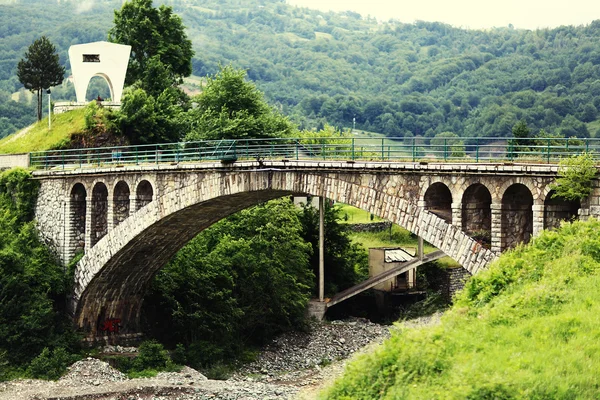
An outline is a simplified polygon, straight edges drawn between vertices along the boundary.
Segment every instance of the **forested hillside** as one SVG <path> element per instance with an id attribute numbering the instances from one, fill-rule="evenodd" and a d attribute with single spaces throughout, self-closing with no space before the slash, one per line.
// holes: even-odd
<path id="1" fill-rule="evenodd" d="M 327 13 L 294 7 L 277 0 L 173 0 L 167 1 L 183 19 L 194 47 L 193 72 L 197 77 L 217 72 L 219 64 L 247 68 L 249 76 L 267 96 L 268 100 L 279 107 L 303 128 L 321 127 L 326 122 L 338 126 L 351 127 L 355 118 L 357 128 L 385 133 L 390 136 L 434 135 L 448 130 L 462 136 L 507 137 L 516 122 L 523 118 L 536 134 L 542 127 L 546 132 L 568 136 L 595 136 L 600 126 L 597 120 L 600 98 L 600 21 L 581 27 L 564 27 L 534 31 L 499 28 L 483 31 L 461 29 L 434 22 L 407 24 L 396 22 L 379 23 L 354 13 Z M 114 8 L 120 7 L 121 0 L 49 3 L 41 0 L 17 0 L 15 4 L 0 5 L 0 137 L 33 121 L 35 112 L 24 94 L 11 96 L 21 88 L 16 75 L 16 64 L 34 39 L 45 34 L 55 43 L 68 71 L 67 49 L 72 44 L 105 39 L 112 22 Z M 53 92 L 53 99 L 73 99 L 73 89 L 67 85 Z"/>

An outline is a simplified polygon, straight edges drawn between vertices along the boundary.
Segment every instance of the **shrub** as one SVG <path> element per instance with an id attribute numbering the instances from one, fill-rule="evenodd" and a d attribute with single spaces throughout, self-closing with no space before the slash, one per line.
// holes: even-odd
<path id="1" fill-rule="evenodd" d="M 153 340 L 143 342 L 139 347 L 137 356 L 134 361 L 135 368 L 140 371 L 146 369 L 154 369 L 161 370 L 166 368 L 170 360 L 168 353 L 164 348 L 163 345 Z"/>
<path id="2" fill-rule="evenodd" d="M 592 190 L 592 181 L 598 172 L 592 155 L 588 153 L 585 153 L 580 155 L 562 159 L 559 164 L 558 177 L 555 184 L 550 186 L 555 192 L 554 197 L 558 197 L 567 200 L 582 200 L 588 197 Z"/>
<path id="3" fill-rule="evenodd" d="M 57 348 L 51 351 L 46 346 L 37 357 L 32 360 L 27 370 L 28 375 L 34 378 L 53 380 L 60 378 L 66 371 L 68 366 L 75 361 L 78 357 L 68 353 L 64 348 Z"/>

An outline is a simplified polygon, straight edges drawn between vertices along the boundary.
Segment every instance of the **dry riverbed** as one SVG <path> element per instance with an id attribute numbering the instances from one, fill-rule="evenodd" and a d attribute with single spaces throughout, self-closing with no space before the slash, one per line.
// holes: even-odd
<path id="1" fill-rule="evenodd" d="M 364 320 L 357 319 L 345 321 L 334 321 L 312 326 L 310 331 L 305 333 L 294 332 L 282 335 L 266 346 L 255 361 L 242 367 L 234 376 L 227 380 L 210 380 L 188 366 L 178 373 L 161 373 L 153 378 L 130 379 L 104 362 L 90 358 L 79 361 L 71 366 L 69 372 L 58 381 L 22 380 L 0 383 L 0 399 L 13 400 L 85 400 L 91 399 L 106 400 L 133 400 L 142 399 L 165 400 L 186 399 L 237 400 L 264 399 L 313 399 L 321 389 L 342 373 L 346 361 L 354 354 L 369 348 L 389 337 L 390 327 L 374 324 Z M 439 320 L 439 314 L 431 318 L 425 318 L 409 323 L 416 325 L 435 323 Z"/>

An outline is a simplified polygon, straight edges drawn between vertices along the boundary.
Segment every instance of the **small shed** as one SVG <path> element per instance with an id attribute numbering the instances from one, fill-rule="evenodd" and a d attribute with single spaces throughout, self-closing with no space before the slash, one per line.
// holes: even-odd
<path id="1" fill-rule="evenodd" d="M 369 248 L 369 276 L 373 277 L 393 268 L 397 267 L 413 259 L 416 254 L 416 248 Z M 390 292 L 400 292 L 413 290 L 416 286 L 416 267 L 374 287 L 375 290 Z"/>

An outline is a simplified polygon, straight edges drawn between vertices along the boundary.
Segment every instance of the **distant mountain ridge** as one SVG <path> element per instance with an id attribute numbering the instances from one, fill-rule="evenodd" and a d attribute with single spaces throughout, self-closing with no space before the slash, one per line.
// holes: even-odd
<path id="1" fill-rule="evenodd" d="M 449 130 L 463 136 L 492 137 L 509 136 L 515 123 L 523 118 L 535 134 L 542 128 L 549 134 L 569 136 L 595 136 L 600 126 L 600 20 L 578 27 L 570 26 L 532 31 L 498 28 L 484 31 L 458 29 L 443 23 L 419 21 L 413 24 L 394 22 L 381 23 L 353 12 L 327 13 L 291 6 L 279 0 L 165 0 L 183 18 L 196 53 L 193 62 L 194 75 L 201 76 L 216 73 L 219 64 L 245 68 L 273 105 L 281 109 L 303 128 L 316 128 L 328 123 L 341 127 L 353 127 L 403 137 L 421 136 L 430 137 Z M 1 5 L 0 12 L 0 137 L 27 124 L 28 107 L 10 100 L 10 95 L 21 87 L 16 77 L 16 65 L 33 39 L 45 34 L 56 44 L 67 67 L 66 51 L 71 44 L 105 39 L 112 22 L 113 10 L 121 5 L 121 0 L 78 1 L 50 3 L 39 0 L 19 0 L 17 4 Z M 72 97 L 72 90 L 68 86 L 56 89 L 56 99 Z M 31 12 L 31 4 L 44 5 Z"/>

